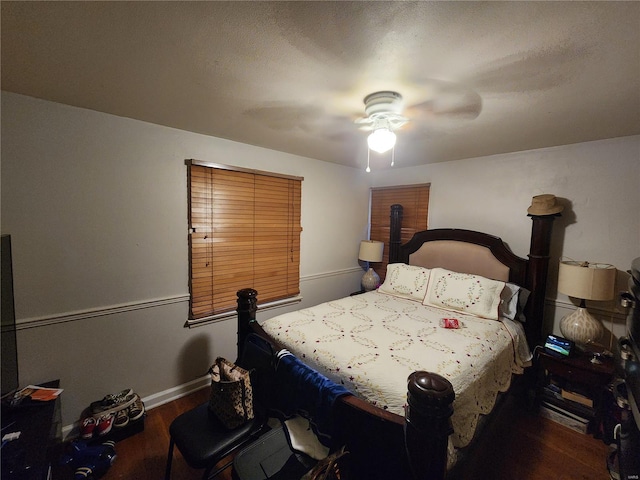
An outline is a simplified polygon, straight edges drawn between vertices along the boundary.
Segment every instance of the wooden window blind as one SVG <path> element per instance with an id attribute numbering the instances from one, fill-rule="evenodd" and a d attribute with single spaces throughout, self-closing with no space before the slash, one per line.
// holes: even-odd
<path id="1" fill-rule="evenodd" d="M 382 241 L 385 243 L 382 263 L 373 266 L 383 282 L 389 258 L 390 214 L 390 207 L 394 204 L 399 204 L 403 206 L 403 215 L 401 233 L 401 244 L 405 243 L 412 238 L 414 233 L 427 229 L 429 196 L 430 184 L 417 185 L 371 188 L 371 222 L 370 239 Z"/>
<path id="2" fill-rule="evenodd" d="M 234 310 L 237 305 L 237 291 L 244 288 L 253 288 L 258 291 L 260 302 L 264 303 L 299 295 L 300 236 L 301 228 L 301 178 L 214 165 L 208 165 L 187 161 L 188 170 L 189 220 L 190 319 L 198 319 Z"/>

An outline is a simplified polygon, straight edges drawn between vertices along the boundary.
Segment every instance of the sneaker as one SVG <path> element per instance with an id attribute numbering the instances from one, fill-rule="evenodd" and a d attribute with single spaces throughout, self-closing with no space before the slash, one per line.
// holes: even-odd
<path id="1" fill-rule="evenodd" d="M 110 432 L 113 426 L 115 416 L 112 412 L 108 414 L 104 414 L 99 417 L 97 421 L 97 426 L 96 424 L 95 430 L 98 436 L 103 436 Z"/>
<path id="2" fill-rule="evenodd" d="M 97 423 L 95 418 L 90 416 L 85 418 L 82 422 L 81 431 L 81 438 L 86 439 L 92 439 L 94 431 Z"/>
<path id="3" fill-rule="evenodd" d="M 132 404 L 135 396 L 136 396 L 132 389 L 125 389 L 118 393 L 105 396 L 102 400 L 91 403 L 90 407 L 92 412 L 95 414 L 104 413 L 108 411 L 114 411 L 119 408 L 124 408 Z"/>
<path id="4" fill-rule="evenodd" d="M 113 422 L 113 426 L 116 428 L 121 428 L 126 426 L 129 422 L 129 417 L 127 413 L 127 409 L 122 409 L 115 413 L 115 417 Z"/>
<path id="5" fill-rule="evenodd" d="M 145 411 L 144 403 L 142 401 L 139 396 L 136 395 L 136 398 L 134 402 L 128 409 L 128 417 L 132 422 L 140 418 L 144 415 Z"/>

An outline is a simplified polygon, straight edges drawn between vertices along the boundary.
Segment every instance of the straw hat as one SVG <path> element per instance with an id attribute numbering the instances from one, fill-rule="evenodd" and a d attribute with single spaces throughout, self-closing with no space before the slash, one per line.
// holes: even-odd
<path id="1" fill-rule="evenodd" d="M 549 194 L 543 194 L 532 197 L 532 202 L 528 210 L 528 214 L 538 216 L 553 215 L 562 212 L 564 208 L 562 205 L 558 204 L 555 195 Z"/>

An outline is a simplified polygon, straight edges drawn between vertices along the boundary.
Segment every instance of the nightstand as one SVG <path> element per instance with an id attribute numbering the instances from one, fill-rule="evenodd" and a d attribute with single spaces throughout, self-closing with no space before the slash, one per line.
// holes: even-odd
<path id="1" fill-rule="evenodd" d="M 592 355 L 588 353 L 577 351 L 570 356 L 565 357 L 549 352 L 542 347 L 536 350 L 538 360 L 541 366 L 554 374 L 585 385 L 593 387 L 599 387 L 606 386 L 611 380 L 615 369 L 613 359 L 608 357 L 601 357 L 602 364 L 596 364 L 591 362 Z"/>
<path id="2" fill-rule="evenodd" d="M 535 360 L 538 371 L 537 396 L 541 414 L 578 431 L 595 434 L 599 433 L 603 412 L 603 403 L 608 385 L 613 379 L 615 368 L 613 359 L 608 357 L 601 357 L 602 364 L 591 363 L 592 353 L 578 351 L 568 357 L 550 352 L 541 347 L 536 350 Z"/>
<path id="3" fill-rule="evenodd" d="M 61 407 L 60 396 L 55 399 L 44 402 L 26 399 L 16 406 L 2 405 L 2 418 L 3 434 L 15 432 L 21 433 L 17 439 L 9 442 L 2 446 L 2 480 L 41 480 L 50 479 L 56 450 L 61 442 Z M 59 388 L 59 379 L 38 385 L 49 388 Z"/>

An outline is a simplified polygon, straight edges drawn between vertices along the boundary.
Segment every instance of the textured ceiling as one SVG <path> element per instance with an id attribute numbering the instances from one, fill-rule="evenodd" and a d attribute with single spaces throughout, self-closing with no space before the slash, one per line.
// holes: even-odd
<path id="1" fill-rule="evenodd" d="M 363 97 L 376 90 L 394 90 L 403 94 L 409 123 L 397 132 L 396 166 L 401 167 L 622 136 L 640 134 L 640 2 L 100 2 L 1 2 L 1 81 L 3 90 L 361 168 L 366 164 L 366 134 L 352 122 L 364 114 Z M 372 156 L 372 168 L 382 168 L 389 160 Z"/>

